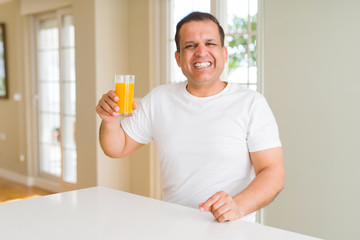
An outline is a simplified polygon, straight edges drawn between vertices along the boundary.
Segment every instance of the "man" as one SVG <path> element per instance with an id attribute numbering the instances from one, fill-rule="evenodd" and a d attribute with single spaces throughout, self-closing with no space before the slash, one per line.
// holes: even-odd
<path id="1" fill-rule="evenodd" d="M 187 78 L 185 82 L 157 87 L 144 97 L 138 108 L 135 104 L 133 116 L 125 119 L 119 124 L 116 102 L 119 98 L 111 90 L 100 99 L 96 109 L 103 121 L 100 130 L 100 142 L 105 154 L 111 157 L 124 157 L 151 141 L 155 140 L 159 151 L 161 168 L 164 179 L 164 193 L 166 201 L 198 208 L 202 211 L 210 211 L 219 222 L 229 221 L 241 218 L 248 221 L 255 221 L 255 211 L 269 204 L 284 186 L 284 171 L 281 145 L 275 120 L 263 96 L 256 92 L 238 85 L 221 81 L 220 76 L 223 71 L 228 55 L 227 49 L 224 45 L 224 32 L 216 19 L 211 14 L 195 12 L 187 16 L 178 23 L 175 39 L 177 46 L 175 57 L 178 65 Z"/>

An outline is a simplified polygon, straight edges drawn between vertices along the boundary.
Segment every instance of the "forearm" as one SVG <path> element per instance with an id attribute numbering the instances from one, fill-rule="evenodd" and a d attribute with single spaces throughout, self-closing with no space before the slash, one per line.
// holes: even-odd
<path id="1" fill-rule="evenodd" d="M 247 188 L 243 191 L 235 196 L 233 198 L 240 208 L 241 212 L 241 216 L 247 215 L 264 207 L 272 201 L 276 196 L 280 192 L 284 185 L 284 170 L 282 167 L 272 168 L 269 167 L 264 169 L 260 172 L 257 175 Z"/>
<path id="2" fill-rule="evenodd" d="M 122 154 L 125 147 L 126 142 L 125 141 L 125 133 L 121 126 L 120 121 L 114 121 L 109 123 L 109 122 L 102 121 L 100 128 L 99 138 L 100 142 L 100 144 L 105 154 L 110 157 L 122 157 Z"/>

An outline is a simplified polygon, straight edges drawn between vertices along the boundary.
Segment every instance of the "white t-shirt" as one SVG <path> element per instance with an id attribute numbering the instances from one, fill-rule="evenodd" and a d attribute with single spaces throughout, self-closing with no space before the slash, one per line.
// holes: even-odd
<path id="1" fill-rule="evenodd" d="M 132 117 L 124 119 L 121 124 L 127 135 L 137 142 L 146 144 L 154 139 L 157 145 L 164 184 L 164 197 L 166 201 L 196 208 L 198 204 L 205 201 L 218 191 L 224 191 L 233 197 L 247 187 L 254 177 L 253 167 L 249 157 L 249 152 L 254 152 L 270 148 L 281 146 L 276 121 L 264 97 L 260 94 L 234 83 L 230 83 L 218 94 L 208 97 L 197 97 L 190 94 L 186 89 L 187 81 L 176 84 L 159 86 L 155 88 L 146 96 L 142 100 Z M 244 220 L 254 221 L 255 213 L 247 216 Z"/>

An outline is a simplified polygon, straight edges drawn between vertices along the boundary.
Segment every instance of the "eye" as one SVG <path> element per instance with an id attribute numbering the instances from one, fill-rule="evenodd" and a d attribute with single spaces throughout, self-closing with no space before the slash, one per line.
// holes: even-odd
<path id="1" fill-rule="evenodd" d="M 186 49 L 193 48 L 197 47 L 196 46 L 195 44 L 189 44 L 185 46 Z"/>
<path id="2" fill-rule="evenodd" d="M 216 44 L 212 42 L 208 42 L 207 44 L 206 42 L 206 46 L 216 46 Z"/>

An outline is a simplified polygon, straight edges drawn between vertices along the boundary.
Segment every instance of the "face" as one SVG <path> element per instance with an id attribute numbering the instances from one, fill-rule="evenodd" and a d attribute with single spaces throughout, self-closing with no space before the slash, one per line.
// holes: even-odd
<path id="1" fill-rule="evenodd" d="M 214 84 L 220 82 L 220 76 L 224 69 L 224 66 L 227 60 L 227 51 L 226 47 L 222 47 L 217 25 L 209 20 L 207 21 L 192 21 L 184 24 L 180 29 L 180 39 L 179 43 L 180 48 L 180 52 L 175 52 L 175 56 L 178 66 L 181 67 L 183 73 L 187 78 L 189 84 L 203 85 Z"/>

